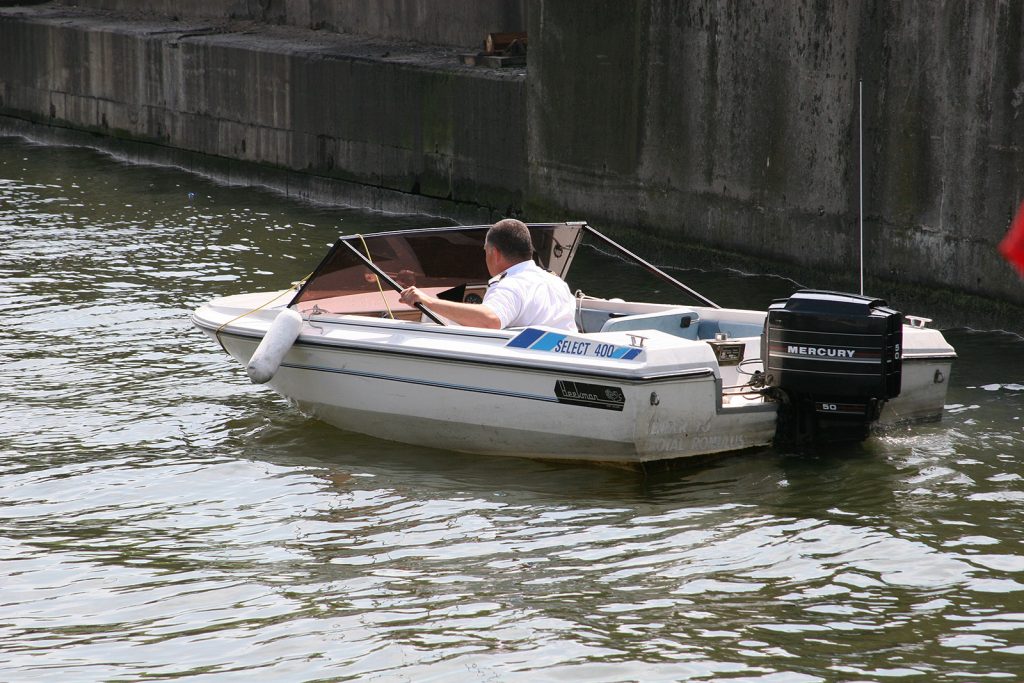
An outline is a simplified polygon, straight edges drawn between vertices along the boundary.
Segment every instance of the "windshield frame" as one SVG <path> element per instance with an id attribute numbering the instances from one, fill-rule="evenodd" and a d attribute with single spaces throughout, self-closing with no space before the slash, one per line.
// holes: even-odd
<path id="1" fill-rule="evenodd" d="M 387 231 L 363 235 L 341 236 L 287 304 L 290 308 L 333 296 L 345 296 L 377 290 L 382 279 L 392 290 L 410 286 L 452 287 L 461 284 L 486 285 L 490 278 L 483 257 L 483 242 L 490 225 L 475 225 Z M 634 263 L 707 306 L 719 308 L 715 303 L 583 222 L 528 224 L 535 247 L 534 262 L 565 280 L 573 261 L 586 236 L 590 236 L 603 246 L 611 249 L 619 256 Z M 474 251 L 480 248 L 479 259 Z"/>

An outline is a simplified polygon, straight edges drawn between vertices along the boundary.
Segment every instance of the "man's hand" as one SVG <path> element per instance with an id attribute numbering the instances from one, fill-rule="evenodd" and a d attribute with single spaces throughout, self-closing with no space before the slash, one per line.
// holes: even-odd
<path id="1" fill-rule="evenodd" d="M 404 304 L 414 307 L 418 303 L 430 307 L 435 300 L 434 298 L 424 293 L 414 286 L 403 289 L 400 295 L 400 301 Z"/>

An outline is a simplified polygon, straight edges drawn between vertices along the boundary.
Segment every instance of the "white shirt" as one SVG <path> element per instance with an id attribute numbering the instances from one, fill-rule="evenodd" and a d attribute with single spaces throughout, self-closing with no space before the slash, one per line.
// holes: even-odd
<path id="1" fill-rule="evenodd" d="M 575 299 L 564 281 L 539 267 L 532 261 L 524 261 L 510 267 L 503 273 L 490 280 L 483 303 L 493 310 L 501 322 L 502 328 L 541 325 L 576 332 L 575 315 Z"/>

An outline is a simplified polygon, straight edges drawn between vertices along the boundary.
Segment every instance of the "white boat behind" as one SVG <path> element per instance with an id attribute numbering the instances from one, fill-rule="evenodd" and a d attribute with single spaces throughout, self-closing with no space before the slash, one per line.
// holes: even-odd
<path id="1" fill-rule="evenodd" d="M 272 332 L 264 347 L 279 346 L 258 376 L 307 413 L 340 428 L 395 441 L 473 453 L 632 464 L 763 447 L 777 440 L 792 442 L 866 438 L 872 428 L 907 421 L 938 419 L 942 412 L 954 352 L 938 330 L 927 328 L 918 317 L 909 324 L 879 301 L 853 295 L 803 290 L 763 311 L 722 308 L 582 223 L 530 225 L 539 263 L 572 284 L 569 269 L 586 238 L 622 258 L 635 261 L 677 292 L 680 303 L 632 302 L 577 293 L 577 334 L 541 328 L 489 330 L 458 326 L 398 302 L 398 289 L 409 284 L 465 302 L 480 302 L 489 276 L 483 266 L 483 240 L 488 226 L 426 229 L 341 238 L 298 291 L 241 294 L 214 300 L 194 311 L 193 322 L 245 366 L 283 311 L 293 311 L 285 333 Z"/>

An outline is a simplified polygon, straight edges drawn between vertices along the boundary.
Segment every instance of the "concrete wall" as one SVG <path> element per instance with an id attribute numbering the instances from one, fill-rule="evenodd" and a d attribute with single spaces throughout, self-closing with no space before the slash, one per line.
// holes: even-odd
<path id="1" fill-rule="evenodd" d="M 1018 0 L 846 0 L 842 2 L 753 0 L 592 0 L 585 8 L 568 0 L 529 0 L 530 72 L 459 67 L 456 48 L 430 47 L 284 25 L 288 22 L 387 34 L 390 26 L 443 43 L 426 24 L 464 8 L 464 26 L 480 31 L 495 16 L 523 11 L 522 3 L 460 3 L 455 0 L 381 0 L 376 3 L 295 0 L 79 0 L 79 4 L 150 10 L 148 15 L 101 14 L 53 4 L 0 10 L 0 116 L 96 133 L 112 140 L 150 146 L 152 153 L 249 164 L 245 174 L 327 199 L 371 197 L 375 206 L 477 216 L 525 213 L 530 219 L 583 218 L 603 227 L 620 226 L 679 244 L 696 244 L 839 274 L 833 286 L 856 287 L 858 183 L 857 82 L 864 84 L 866 251 L 869 278 L 944 286 L 1024 304 L 1024 286 L 995 250 L 1024 191 L 1024 4 Z M 212 19 L 158 17 L 169 11 L 209 15 Z"/>
<path id="2" fill-rule="evenodd" d="M 864 97 L 866 249 L 869 274 L 905 282 L 942 283 L 967 291 L 1024 301 L 1024 288 L 995 250 L 1024 191 L 1024 64 L 1022 3 L 997 0 L 962 2 L 858 0 L 849 2 L 733 0 L 595 0 L 585 13 L 568 0 L 535 0 L 531 5 L 528 98 L 531 214 L 570 214 L 605 219 L 674 238 L 854 274 L 858 248 L 858 80 L 863 79 Z"/>
<path id="3" fill-rule="evenodd" d="M 12 11 L 0 11 L 0 111 L 8 116 L 227 159 L 237 160 L 406 195 L 440 200 L 450 208 L 457 205 L 503 214 L 518 207 L 526 181 L 524 76 L 457 66 L 454 53 L 402 48 L 363 39 L 284 28 L 209 31 L 204 25 L 149 23 L 65 13 L 18 15 Z M 504 125 L 495 125 L 494 110 L 504 112 Z"/>
<path id="4" fill-rule="evenodd" d="M 526 0 L 193 0 L 63 0 L 58 4 L 123 13 L 145 13 L 182 19 L 191 18 L 234 18 L 400 40 L 409 40 L 423 43 L 478 48 L 489 32 L 526 31 Z"/>

